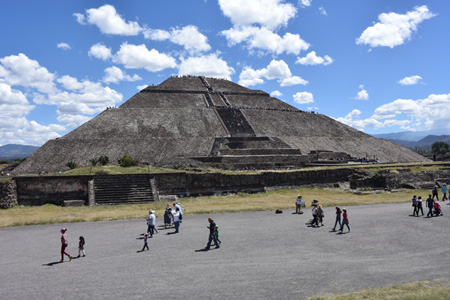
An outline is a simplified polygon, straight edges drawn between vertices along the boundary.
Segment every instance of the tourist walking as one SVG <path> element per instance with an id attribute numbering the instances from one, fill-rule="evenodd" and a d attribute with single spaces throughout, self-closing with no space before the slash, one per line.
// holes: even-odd
<path id="1" fill-rule="evenodd" d="M 306 203 L 302 200 L 302 196 L 301 195 L 298 195 L 297 199 L 296 197 L 296 214 L 302 214 L 301 209 L 301 207 Z"/>
<path id="2" fill-rule="evenodd" d="M 324 227 L 323 220 L 324 216 L 324 212 L 322 208 L 322 205 L 319 205 L 317 211 L 317 216 L 322 227 L 323 225 Z"/>
<path id="3" fill-rule="evenodd" d="M 183 218 L 183 210 L 179 203 L 180 202 L 174 202 L 173 204 L 175 211 L 178 207 L 178 209 L 180 213 L 179 217 L 180 221 L 180 223 Z"/>
<path id="4" fill-rule="evenodd" d="M 210 216 L 208 219 L 210 225 L 206 227 L 209 228 L 209 237 L 207 245 L 205 249 L 209 251 L 211 243 L 213 240 L 216 247 L 214 248 L 220 248 L 216 236 L 216 224 L 212 218 Z"/>
<path id="5" fill-rule="evenodd" d="M 448 200 L 447 196 L 448 188 L 446 183 L 444 183 L 442 187 L 442 191 L 443 195 L 442 201 Z"/>
<path id="6" fill-rule="evenodd" d="M 342 226 L 341 221 L 341 216 L 342 212 L 340 208 L 338 207 L 336 207 L 336 219 L 335 224 L 333 228 L 333 231 L 336 231 L 336 227 L 339 222 L 339 229 Z"/>
<path id="7" fill-rule="evenodd" d="M 65 250 L 67 248 L 68 244 L 66 233 L 67 229 L 63 228 L 61 230 L 61 261 L 60 261 L 61 263 L 64 262 L 64 255 L 68 256 L 70 261 L 72 260 L 72 256 L 68 254 Z"/>
<path id="8" fill-rule="evenodd" d="M 340 231 L 340 233 L 344 233 L 343 232 L 344 225 L 346 225 L 348 229 L 348 232 L 350 232 L 349 222 L 348 217 L 347 210 L 344 208 L 342 209 L 343 213 L 343 219 Z"/>
<path id="9" fill-rule="evenodd" d="M 434 199 L 435 196 L 436 198 L 436 200 L 439 201 L 438 192 L 438 186 L 436 185 L 435 184 L 432 190 L 432 196 L 433 194 L 432 198 Z"/>
<path id="10" fill-rule="evenodd" d="M 80 236 L 79 239 L 78 255 L 77 257 L 78 259 L 81 255 L 82 252 L 83 256 L 84 258 L 85 256 L 85 249 L 84 251 L 85 240 L 83 236 Z"/>
<path id="11" fill-rule="evenodd" d="M 164 220 L 165 228 L 171 228 L 172 220 L 172 209 L 169 204 L 167 204 L 164 215 Z"/>
<path id="12" fill-rule="evenodd" d="M 318 222 L 317 211 L 317 203 L 314 203 L 312 207 L 312 215 L 313 219 L 311 223 L 311 227 L 317 226 L 317 227 L 319 226 Z"/>
<path id="13" fill-rule="evenodd" d="M 421 212 L 422 217 L 424 215 L 423 208 L 423 202 L 421 196 L 419 196 L 417 200 L 417 216 L 419 216 L 419 211 L 421 211 Z"/>
<path id="14" fill-rule="evenodd" d="M 147 220 L 148 227 L 147 232 L 148 233 L 150 234 L 150 238 L 152 238 L 155 231 L 156 233 L 160 232 L 155 228 L 155 226 L 156 219 L 155 212 L 152 210 L 149 211 L 149 216 Z"/>
<path id="15" fill-rule="evenodd" d="M 427 213 L 427 217 L 433 217 L 433 211 L 432 211 L 434 207 L 434 198 L 433 200 L 432 195 L 429 195 L 429 198 L 425 201 L 427 201 L 427 205 L 429 209 L 429 212 Z"/>
<path id="16" fill-rule="evenodd" d="M 175 210 L 175 212 L 173 212 L 173 216 L 175 228 L 175 232 L 173 233 L 179 233 L 180 223 L 180 215 L 181 217 L 180 209 L 177 207 Z"/>
<path id="17" fill-rule="evenodd" d="M 417 201 L 417 198 L 415 194 L 412 199 L 412 205 L 414 209 L 413 212 L 413 216 L 416 216 L 416 212 L 418 217 Z"/>
<path id="18" fill-rule="evenodd" d="M 145 233 L 144 236 L 144 245 L 141 251 L 144 251 L 145 249 L 149 250 L 148 243 L 148 238 L 149 234 L 147 233 Z"/>

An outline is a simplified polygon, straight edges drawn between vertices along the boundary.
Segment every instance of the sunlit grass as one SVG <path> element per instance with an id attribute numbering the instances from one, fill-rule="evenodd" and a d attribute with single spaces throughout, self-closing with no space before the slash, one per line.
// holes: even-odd
<path id="1" fill-rule="evenodd" d="M 397 300 L 439 300 L 450 299 L 450 280 L 448 277 L 443 279 L 439 279 L 434 281 L 416 282 L 408 284 L 398 285 L 377 289 L 369 289 L 358 292 L 343 294 L 326 294 L 319 297 L 310 298 L 307 300 L 358 300 L 362 299 L 379 300 L 384 300 L 388 299 Z"/>
<path id="2" fill-rule="evenodd" d="M 296 190 L 280 190 L 264 193 L 250 194 L 240 193 L 236 195 L 222 196 L 210 196 L 191 198 L 181 198 L 180 202 L 186 214 L 217 213 L 250 211 L 284 209 L 294 209 L 294 203 L 298 193 L 302 194 L 308 208 L 313 199 L 318 199 L 324 207 L 337 206 L 347 206 L 367 204 L 394 203 L 410 201 L 413 194 L 426 196 L 428 190 L 421 190 L 405 191 L 394 193 L 387 192 L 371 193 L 360 195 L 336 189 L 298 189 Z M 43 206 L 19 206 L 8 209 L 0 210 L 0 227 L 41 224 L 110 220 L 145 218 L 149 209 L 155 210 L 158 217 L 162 217 L 167 201 L 161 201 L 147 204 L 103 205 L 91 207 L 62 207 L 48 204 Z"/>

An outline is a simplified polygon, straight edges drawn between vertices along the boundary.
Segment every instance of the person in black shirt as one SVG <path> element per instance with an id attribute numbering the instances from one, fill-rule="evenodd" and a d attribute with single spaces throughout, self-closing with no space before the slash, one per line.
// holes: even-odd
<path id="1" fill-rule="evenodd" d="M 216 247 L 216 248 L 220 248 L 220 247 L 217 240 L 215 232 L 216 232 L 216 224 L 212 218 L 210 216 L 208 219 L 210 226 L 208 226 L 209 230 L 210 230 L 208 243 L 205 249 L 209 251 L 211 243 L 213 240 Z"/>

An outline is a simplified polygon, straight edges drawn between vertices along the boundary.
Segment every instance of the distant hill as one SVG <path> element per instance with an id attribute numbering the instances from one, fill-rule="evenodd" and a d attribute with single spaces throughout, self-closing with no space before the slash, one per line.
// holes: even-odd
<path id="1" fill-rule="evenodd" d="M 27 145 L 10 144 L 6 144 L 8 145 L 0 146 L 0 158 L 24 158 L 29 156 L 40 147 Z"/>
<path id="2" fill-rule="evenodd" d="M 412 149 L 419 148 L 423 150 L 431 150 L 431 147 L 434 142 L 441 141 L 450 144 L 450 135 L 429 135 L 417 141 L 408 141 L 396 139 L 388 139 L 395 143 L 403 146 L 407 148 Z"/>
<path id="3" fill-rule="evenodd" d="M 432 129 L 434 130 L 422 131 L 407 131 L 394 133 L 378 134 L 373 134 L 374 137 L 380 138 L 384 138 L 392 141 L 396 140 L 400 141 L 411 142 L 418 141 L 430 135 L 437 136 L 450 133 L 450 129 Z"/>

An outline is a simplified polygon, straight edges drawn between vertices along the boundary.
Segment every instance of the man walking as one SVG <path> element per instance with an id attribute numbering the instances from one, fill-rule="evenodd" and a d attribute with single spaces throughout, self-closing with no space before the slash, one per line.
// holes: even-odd
<path id="1" fill-rule="evenodd" d="M 205 249 L 205 250 L 209 250 L 210 249 L 211 241 L 214 241 L 215 246 L 217 246 L 214 248 L 220 248 L 220 247 L 217 240 L 215 232 L 216 232 L 216 224 L 212 218 L 210 216 L 208 219 L 210 226 L 208 226 L 209 230 L 210 230 L 208 243 Z"/>
<path id="2" fill-rule="evenodd" d="M 429 208 L 429 212 L 427 213 L 427 217 L 433 217 L 433 210 L 432 212 L 434 205 L 434 199 L 433 199 L 431 194 L 430 194 L 428 199 L 426 200 L 428 208 Z"/>
<path id="3" fill-rule="evenodd" d="M 148 228 L 147 233 L 151 234 L 150 235 L 150 238 L 152 238 L 155 231 L 155 229 L 158 234 L 158 230 L 156 230 L 155 225 L 156 217 L 153 210 L 150 210 L 149 212 L 149 216 L 147 220 L 148 224 Z"/>
<path id="4" fill-rule="evenodd" d="M 444 183 L 442 187 L 442 191 L 443 195 L 442 201 L 448 200 L 447 195 L 448 188 L 446 183 Z"/>

